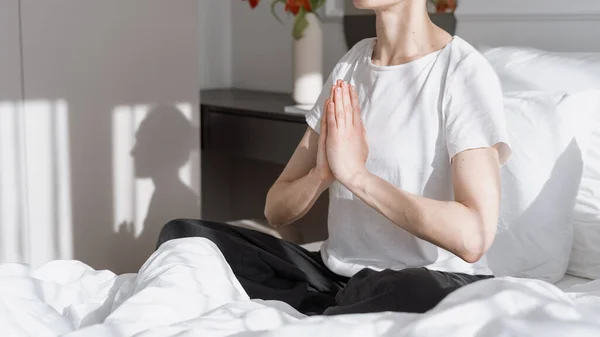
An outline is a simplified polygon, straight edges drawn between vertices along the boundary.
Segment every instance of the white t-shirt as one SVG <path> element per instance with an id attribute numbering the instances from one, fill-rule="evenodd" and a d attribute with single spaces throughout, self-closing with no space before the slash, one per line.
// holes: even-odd
<path id="1" fill-rule="evenodd" d="M 406 64 L 391 66 L 377 66 L 370 61 L 376 39 L 372 38 L 359 42 L 336 65 L 313 109 L 306 116 L 307 123 L 318 133 L 324 102 L 329 96 L 331 85 L 340 78 L 355 86 L 358 92 L 370 150 L 366 165 L 369 171 L 403 190 L 420 196 L 443 201 L 454 201 L 451 171 L 451 158 L 465 150 L 499 145 L 501 164 L 510 156 L 504 112 L 501 85 L 493 69 L 477 50 L 459 37 L 455 38 L 443 49 Z M 475 264 L 468 263 L 451 253 L 413 235 L 396 225 L 366 204 L 338 182 L 334 182 L 329 191 L 330 195 L 328 220 L 329 238 L 322 247 L 321 253 L 325 264 L 335 273 L 349 277 L 366 267 L 377 270 L 425 267 L 434 270 L 472 274 L 491 275 L 485 257 Z"/>

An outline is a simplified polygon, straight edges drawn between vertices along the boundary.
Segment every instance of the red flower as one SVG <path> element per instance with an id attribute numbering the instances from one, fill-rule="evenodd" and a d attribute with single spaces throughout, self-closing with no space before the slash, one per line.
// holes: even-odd
<path id="1" fill-rule="evenodd" d="M 457 6 L 456 1 L 457 0 L 438 0 L 436 3 L 437 11 L 438 13 L 453 12 L 455 11 Z"/>
<path id="2" fill-rule="evenodd" d="M 285 12 L 291 13 L 295 16 L 294 21 L 294 25 L 292 35 L 297 40 L 303 38 L 303 33 L 309 24 L 305 14 L 312 13 L 317 10 L 325 4 L 326 0 L 271 0 L 271 11 L 273 15 L 279 22 L 283 24 L 283 21 L 277 16 L 276 7 L 280 4 L 285 4 Z M 259 4 L 261 0 L 241 0 L 244 1 L 248 1 L 251 8 L 255 8 Z M 455 0 L 443 0 L 446 1 L 457 1 Z"/>
<path id="3" fill-rule="evenodd" d="M 310 1 L 311 0 L 287 0 L 285 6 L 285 11 L 293 13 L 293 15 L 297 15 L 301 7 L 303 7 L 307 13 L 312 11 L 312 7 Z"/>
<path id="4" fill-rule="evenodd" d="M 253 9 L 259 4 L 260 0 L 247 0 L 249 3 L 251 8 Z"/>

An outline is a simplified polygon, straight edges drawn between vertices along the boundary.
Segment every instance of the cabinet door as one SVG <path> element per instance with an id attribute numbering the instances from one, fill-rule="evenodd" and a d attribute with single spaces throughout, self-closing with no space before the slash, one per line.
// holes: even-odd
<path id="1" fill-rule="evenodd" d="M 284 165 L 288 162 L 306 131 L 306 124 L 242 116 L 223 113 L 217 110 L 205 108 L 202 116 L 203 136 L 203 151 L 214 151 L 244 158 Z"/>

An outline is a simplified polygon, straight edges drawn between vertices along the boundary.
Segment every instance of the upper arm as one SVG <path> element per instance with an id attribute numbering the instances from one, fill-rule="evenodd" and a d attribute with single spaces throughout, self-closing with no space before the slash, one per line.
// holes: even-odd
<path id="1" fill-rule="evenodd" d="M 307 175 L 316 164 L 318 141 L 319 135 L 310 127 L 308 127 L 294 152 L 283 171 L 277 180 L 277 182 L 293 182 Z"/>
<path id="2" fill-rule="evenodd" d="M 497 147 L 500 163 L 504 164 L 511 154 L 504 110 L 504 100 L 499 80 L 493 69 L 481 54 L 470 54 L 461 61 L 454 72 L 449 77 L 444 99 L 443 111 L 446 143 L 450 159 L 466 150 L 490 147 Z"/>
<path id="3" fill-rule="evenodd" d="M 487 147 L 464 151 L 457 154 L 452 160 L 452 177 L 455 197 L 455 201 L 460 203 L 473 212 L 478 216 L 484 228 L 482 228 L 490 239 L 494 236 L 497 224 L 499 213 L 501 188 L 500 173 L 500 162 L 497 147 Z"/>
<path id="4" fill-rule="evenodd" d="M 451 161 L 455 200 L 468 208 L 479 220 L 484 227 L 485 238 L 493 239 L 499 215 L 500 195 L 500 166 L 506 162 L 511 152 L 504 111 L 502 88 L 498 78 L 493 69 L 481 54 L 473 53 L 463 59 L 449 78 L 445 95 L 444 116 L 446 143 L 449 157 Z"/>

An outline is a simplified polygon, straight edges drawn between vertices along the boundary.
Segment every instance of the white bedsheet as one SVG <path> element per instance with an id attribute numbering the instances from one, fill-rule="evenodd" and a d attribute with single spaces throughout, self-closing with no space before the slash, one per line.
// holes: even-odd
<path id="1" fill-rule="evenodd" d="M 505 278 L 482 281 L 463 288 L 453 293 L 427 314 L 386 313 L 329 317 L 305 317 L 284 303 L 273 301 L 250 300 L 215 246 L 210 241 L 199 238 L 189 238 L 169 241 L 153 254 L 138 274 L 115 275 L 107 271 L 95 271 L 82 263 L 74 261 L 54 261 L 34 270 L 25 265 L 9 264 L 0 266 L 0 330 L 2 336 L 34 336 L 38 337 L 63 335 L 71 337 L 118 336 L 148 337 L 153 336 L 307 336 L 315 337 L 336 336 L 503 336 L 600 336 L 600 280 L 571 288 L 572 292 L 566 294 L 553 285 L 541 281 Z"/>

